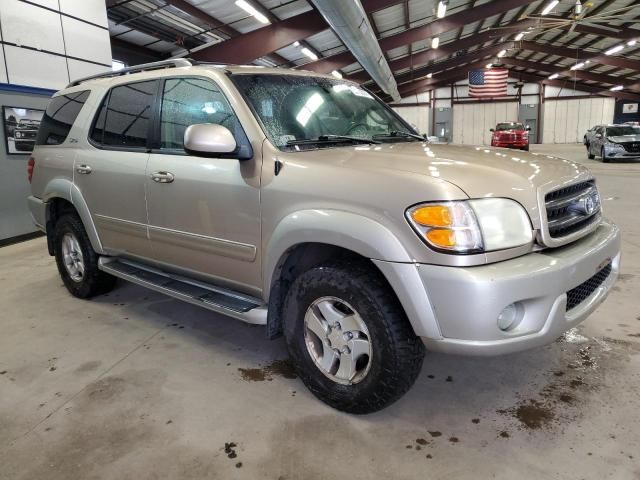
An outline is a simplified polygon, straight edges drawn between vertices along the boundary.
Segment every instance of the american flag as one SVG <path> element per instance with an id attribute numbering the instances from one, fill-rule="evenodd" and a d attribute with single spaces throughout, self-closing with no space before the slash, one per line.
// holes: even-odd
<path id="1" fill-rule="evenodd" d="M 471 70 L 468 77 L 469 81 L 469 96 L 483 98 L 505 96 L 507 95 L 507 89 L 508 69 L 504 68 L 490 68 L 492 69 L 475 70 Z"/>

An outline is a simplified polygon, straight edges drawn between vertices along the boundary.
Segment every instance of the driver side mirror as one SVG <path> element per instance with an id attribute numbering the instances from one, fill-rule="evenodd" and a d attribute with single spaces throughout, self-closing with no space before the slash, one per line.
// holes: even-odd
<path id="1" fill-rule="evenodd" d="M 598 133 L 594 136 L 599 139 L 603 137 L 602 136 L 600 133 Z"/>
<path id="2" fill-rule="evenodd" d="M 231 154 L 237 150 L 237 144 L 233 135 L 230 130 L 221 125 L 213 124 L 197 124 L 188 126 L 184 134 L 184 148 L 187 153 L 192 155 L 207 156 L 222 156 Z"/>
<path id="3" fill-rule="evenodd" d="M 525 128 L 526 131 L 531 131 L 531 126 L 527 125 Z"/>
<path id="4" fill-rule="evenodd" d="M 495 132 L 495 130 L 496 129 L 492 128 L 488 131 L 493 132 Z"/>

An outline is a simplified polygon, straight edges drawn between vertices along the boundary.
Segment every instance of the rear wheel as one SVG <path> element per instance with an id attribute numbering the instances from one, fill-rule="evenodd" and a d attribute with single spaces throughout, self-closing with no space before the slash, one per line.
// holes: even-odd
<path id="1" fill-rule="evenodd" d="M 590 148 L 590 144 L 587 143 L 586 146 L 587 151 L 587 155 L 588 159 L 593 160 L 595 157 L 596 156 L 592 154 Z"/>
<path id="2" fill-rule="evenodd" d="M 109 291 L 115 286 L 116 278 L 98 269 L 98 256 L 91 245 L 80 218 L 74 214 L 68 214 L 63 216 L 56 222 L 54 234 L 54 251 L 58 270 L 66 287 L 71 294 L 79 298 L 89 298 Z"/>
<path id="3" fill-rule="evenodd" d="M 377 411 L 394 402 L 410 389 L 420 371 L 424 354 L 423 344 L 413 331 L 399 303 L 380 274 L 367 264 L 347 260 L 333 264 L 314 268 L 300 275 L 293 283 L 288 293 L 284 310 L 284 329 L 287 346 L 304 383 L 316 397 L 336 409 L 351 413 L 364 414 Z"/>

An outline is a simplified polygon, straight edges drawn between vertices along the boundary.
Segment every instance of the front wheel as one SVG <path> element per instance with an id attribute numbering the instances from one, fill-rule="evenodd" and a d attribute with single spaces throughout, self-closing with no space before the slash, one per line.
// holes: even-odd
<path id="1" fill-rule="evenodd" d="M 601 150 L 601 154 L 602 162 L 604 163 L 608 163 L 609 161 L 609 160 L 605 155 L 605 151 L 604 146 Z"/>
<path id="2" fill-rule="evenodd" d="M 294 282 L 288 293 L 284 310 L 284 328 L 287 347 L 303 382 L 316 397 L 336 409 L 350 413 L 363 414 L 375 412 L 394 402 L 409 390 L 420 372 L 424 355 L 424 345 L 414 333 L 397 299 L 379 273 L 368 265 L 347 260 L 333 264 L 314 268 L 300 275 Z"/>
<path id="3" fill-rule="evenodd" d="M 98 256 L 92 247 L 80 218 L 74 214 L 68 214 L 60 218 L 55 224 L 54 237 L 54 252 L 59 273 L 68 291 L 76 297 L 86 299 L 109 291 L 115 286 L 116 278 L 98 269 Z"/>

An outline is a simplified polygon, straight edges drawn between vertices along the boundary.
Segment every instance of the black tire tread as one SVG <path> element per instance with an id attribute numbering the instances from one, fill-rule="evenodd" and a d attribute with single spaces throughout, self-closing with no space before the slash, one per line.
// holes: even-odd
<path id="1" fill-rule="evenodd" d="M 342 259 L 310 270 L 302 274 L 294 281 L 290 293 L 298 290 L 300 282 L 304 282 L 306 289 L 324 284 L 328 281 L 345 290 L 360 285 L 360 293 L 365 295 L 367 301 L 375 305 L 384 320 L 382 326 L 385 332 L 385 341 L 389 341 L 395 361 L 393 365 L 384 365 L 385 374 L 371 394 L 356 401 L 346 401 L 339 396 L 333 397 L 317 384 L 301 366 L 300 362 L 296 362 L 299 375 L 312 393 L 323 401 L 336 409 L 356 414 L 366 414 L 380 410 L 402 397 L 413 385 L 421 370 L 425 351 L 423 343 L 415 334 L 400 303 L 380 272 L 367 262 L 350 259 Z M 293 300 L 292 295 L 288 295 L 285 304 L 285 313 Z"/>
<path id="2" fill-rule="evenodd" d="M 66 287 L 71 294 L 79 298 L 86 299 L 102 294 L 107 293 L 113 289 L 116 283 L 116 277 L 108 274 L 98 268 L 99 255 L 93 249 L 89 238 L 81 220 L 77 214 L 73 213 L 68 213 L 59 218 L 55 225 L 54 236 L 54 247 L 56 263 L 61 277 Z M 77 238 L 83 253 L 85 264 L 85 272 L 84 279 L 80 282 L 75 282 L 70 278 L 62 261 L 60 250 L 60 241 L 62 237 L 67 229 L 71 230 Z"/>

